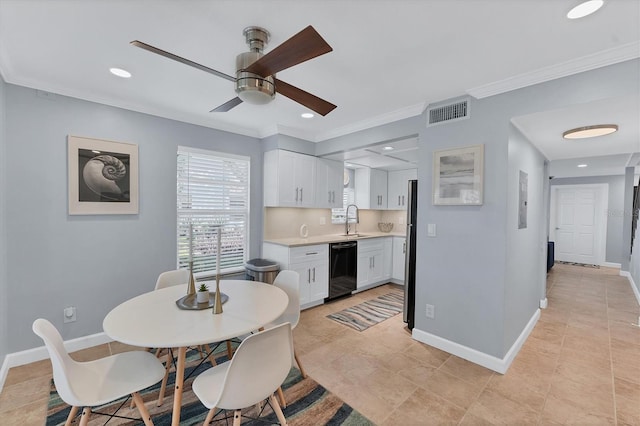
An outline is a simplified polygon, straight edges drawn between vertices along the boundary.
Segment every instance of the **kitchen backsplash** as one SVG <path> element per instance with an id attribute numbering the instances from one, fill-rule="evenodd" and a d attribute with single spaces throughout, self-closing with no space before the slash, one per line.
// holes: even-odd
<path id="1" fill-rule="evenodd" d="M 309 236 L 344 234 L 344 224 L 331 224 L 331 209 L 286 208 L 282 207 L 266 207 L 264 214 L 264 239 L 291 238 L 300 236 L 300 227 L 305 224 Z M 360 209 L 359 214 L 360 221 L 356 226 L 357 231 L 362 233 L 371 232 L 379 232 L 378 222 L 394 222 L 393 233 L 405 231 L 406 212 L 401 210 L 368 210 Z"/>

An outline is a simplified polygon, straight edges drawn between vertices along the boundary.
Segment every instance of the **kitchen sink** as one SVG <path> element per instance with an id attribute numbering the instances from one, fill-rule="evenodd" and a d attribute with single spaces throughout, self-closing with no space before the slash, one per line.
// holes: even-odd
<path id="1" fill-rule="evenodd" d="M 359 233 L 355 233 L 351 234 L 342 234 L 340 235 L 349 238 L 359 238 L 368 237 L 368 235 Z"/>

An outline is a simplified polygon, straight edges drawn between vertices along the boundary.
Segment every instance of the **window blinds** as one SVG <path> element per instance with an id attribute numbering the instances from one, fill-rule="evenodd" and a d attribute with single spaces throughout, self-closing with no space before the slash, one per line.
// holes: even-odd
<path id="1" fill-rule="evenodd" d="M 249 234 L 249 183 L 250 159 L 246 157 L 182 147 L 178 147 L 177 164 L 177 265 L 179 269 L 189 267 L 189 261 L 193 260 L 193 273 L 198 277 L 214 276 L 216 272 L 217 242 L 217 232 L 221 231 L 221 244 L 220 265 L 221 273 L 230 273 L 244 270 L 244 265 L 247 259 Z"/>

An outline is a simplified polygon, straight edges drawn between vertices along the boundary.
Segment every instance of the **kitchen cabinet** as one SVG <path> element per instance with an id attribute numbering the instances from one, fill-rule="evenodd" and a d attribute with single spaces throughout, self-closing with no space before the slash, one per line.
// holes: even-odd
<path id="1" fill-rule="evenodd" d="M 393 241 L 393 246 L 392 277 L 392 282 L 404 285 L 405 267 L 406 241 L 406 237 L 397 236 L 392 237 Z"/>
<path id="2" fill-rule="evenodd" d="M 355 170 L 355 200 L 359 208 L 366 209 L 387 209 L 387 171 L 364 167 L 366 168 L 359 168 Z"/>
<path id="3" fill-rule="evenodd" d="M 316 198 L 316 207 L 321 208 L 339 208 L 343 207 L 344 169 L 344 163 L 340 161 L 336 161 L 322 158 L 316 158 L 316 188 L 315 192 Z"/>
<path id="4" fill-rule="evenodd" d="M 357 253 L 357 290 L 362 290 L 371 287 L 384 281 L 385 268 L 384 263 L 384 238 L 375 238 L 373 239 L 359 240 Z"/>
<path id="5" fill-rule="evenodd" d="M 390 171 L 388 173 L 388 186 L 387 190 L 388 196 L 388 201 L 387 208 L 394 210 L 406 210 L 408 199 L 408 181 L 417 179 L 417 169 L 406 169 L 408 170 Z"/>
<path id="6" fill-rule="evenodd" d="M 300 304 L 302 309 L 324 303 L 324 298 L 328 297 L 329 279 L 328 272 L 329 268 L 328 261 L 329 252 L 328 248 L 328 244 L 322 244 L 293 247 L 288 247 L 271 243 L 263 243 L 263 257 L 278 262 L 280 270 L 288 269 L 298 272 L 300 279 Z"/>
<path id="7" fill-rule="evenodd" d="M 263 181 L 264 205 L 268 207 L 314 207 L 315 203 L 316 157 L 284 150 L 273 150 L 264 153 L 264 177 Z"/>

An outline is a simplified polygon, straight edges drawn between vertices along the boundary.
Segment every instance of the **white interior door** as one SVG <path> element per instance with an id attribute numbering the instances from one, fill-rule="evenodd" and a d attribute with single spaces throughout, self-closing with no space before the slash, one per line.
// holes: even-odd
<path id="1" fill-rule="evenodd" d="M 603 264 L 606 238 L 606 217 L 603 206 L 608 195 L 606 185 L 585 185 L 583 186 L 558 186 L 554 187 L 552 199 L 552 238 L 555 242 L 555 260 L 590 264 Z"/>

